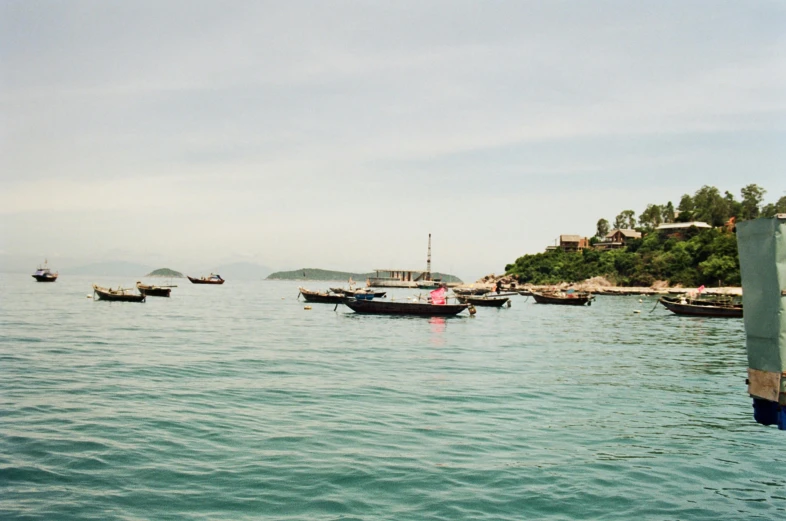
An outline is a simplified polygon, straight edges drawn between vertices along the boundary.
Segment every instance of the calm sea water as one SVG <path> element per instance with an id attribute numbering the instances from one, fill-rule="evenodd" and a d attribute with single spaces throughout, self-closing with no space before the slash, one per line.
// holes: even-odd
<path id="1" fill-rule="evenodd" d="M 679 318 L 653 307 L 653 298 L 601 297 L 589 309 L 539 305 L 517 296 L 510 309 L 479 309 L 477 316 L 442 319 L 357 316 L 345 308 L 316 304 L 308 312 L 297 299 L 297 282 L 228 282 L 223 286 L 196 286 L 180 279 L 171 299 L 149 298 L 146 304 L 95 302 L 87 297 L 92 281 L 114 285 L 134 281 L 64 276 L 54 284 L 37 284 L 27 275 L 0 274 L 0 519 L 319 519 L 486 519 L 490 520 L 651 519 L 786 519 L 786 433 L 754 424 L 745 385 L 746 363 L 742 320 Z M 309 288 L 325 288 L 329 284 L 307 283 Z"/>

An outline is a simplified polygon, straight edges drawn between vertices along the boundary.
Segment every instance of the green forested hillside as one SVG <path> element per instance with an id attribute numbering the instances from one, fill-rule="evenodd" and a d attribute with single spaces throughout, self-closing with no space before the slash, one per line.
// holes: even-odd
<path id="1" fill-rule="evenodd" d="M 515 276 L 521 283 L 550 284 L 565 282 L 576 282 L 600 275 L 621 286 L 648 286 L 658 280 L 668 281 L 672 285 L 697 286 L 740 285 L 740 275 L 734 221 L 773 216 L 777 213 L 786 213 L 786 196 L 780 197 L 776 202 L 763 205 L 765 190 L 754 184 L 742 188 L 740 202 L 727 190 L 722 196 L 716 187 L 704 186 L 693 195 L 683 195 L 677 208 L 670 201 L 663 205 L 649 204 L 637 219 L 634 210 L 624 210 L 618 214 L 612 224 L 604 218 L 597 221 L 596 236 L 589 241 L 594 244 L 615 228 L 632 228 L 642 232 L 643 238 L 629 241 L 623 249 L 602 251 L 591 248 L 576 252 L 551 251 L 523 256 L 505 267 L 507 275 Z M 670 237 L 654 229 L 661 223 L 703 221 L 715 227 L 711 229 L 688 228 L 680 237 Z"/>
<path id="2" fill-rule="evenodd" d="M 628 247 L 619 250 L 601 251 L 589 248 L 577 253 L 558 250 L 520 257 L 515 263 L 506 266 L 506 273 L 516 276 L 521 283 L 552 284 L 563 282 L 576 282 L 600 275 L 621 286 L 649 286 L 657 280 L 667 280 L 671 285 L 696 286 L 740 285 L 736 237 L 733 233 L 718 229 L 698 230 L 694 227 L 686 240 L 668 238 L 658 233 L 651 233 L 641 239 L 632 241 Z"/>

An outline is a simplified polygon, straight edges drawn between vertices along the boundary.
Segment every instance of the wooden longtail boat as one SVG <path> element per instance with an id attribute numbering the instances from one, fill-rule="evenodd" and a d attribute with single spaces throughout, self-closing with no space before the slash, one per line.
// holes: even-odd
<path id="1" fill-rule="evenodd" d="M 36 271 L 32 276 L 37 282 L 54 282 L 57 280 L 58 274 L 57 272 L 53 273 L 50 270 L 47 265 L 47 261 L 45 261 L 44 265 L 38 267 Z"/>
<path id="2" fill-rule="evenodd" d="M 660 297 L 659 302 L 670 311 L 679 315 L 708 317 L 743 318 L 743 305 L 729 300 L 688 300 L 681 298 Z"/>
<path id="3" fill-rule="evenodd" d="M 219 275 L 215 274 L 212 274 L 208 277 L 195 278 L 193 277 L 187 276 L 191 283 L 196 284 L 222 284 L 226 281 Z"/>
<path id="4" fill-rule="evenodd" d="M 574 292 L 570 293 L 564 292 L 542 293 L 532 291 L 532 295 L 537 303 L 544 304 L 571 305 L 576 306 L 591 305 L 591 303 L 594 298 L 590 293 L 580 292 Z"/>
<path id="5" fill-rule="evenodd" d="M 306 301 L 317 303 L 331 303 L 335 304 L 340 303 L 346 298 L 343 294 L 339 294 L 307 290 L 306 288 L 299 287 L 299 293 L 298 298 L 301 294 Z"/>
<path id="6" fill-rule="evenodd" d="M 511 300 L 507 297 L 481 296 L 474 296 L 458 295 L 456 298 L 459 302 L 466 303 L 481 307 L 501 307 Z"/>
<path id="7" fill-rule="evenodd" d="M 457 295 L 465 296 L 472 295 L 485 295 L 492 290 L 488 288 L 453 288 L 453 292 Z"/>
<path id="8" fill-rule="evenodd" d="M 430 303 L 420 302 L 399 302 L 350 299 L 343 299 L 344 304 L 357 313 L 364 314 L 405 315 L 434 316 L 444 316 L 455 315 L 466 309 L 470 308 L 470 304 L 453 304 L 435 305 Z"/>
<path id="9" fill-rule="evenodd" d="M 364 295 L 373 295 L 374 298 L 382 298 L 386 296 L 386 291 L 373 291 L 372 289 L 364 288 L 355 289 L 349 288 L 350 289 L 340 288 L 329 288 L 333 293 L 345 295 L 347 297 L 351 297 L 359 294 Z"/>
<path id="10" fill-rule="evenodd" d="M 171 292 L 171 288 L 152 285 L 147 285 L 143 283 L 139 281 L 135 284 L 140 293 L 149 296 L 166 297 L 170 297 Z"/>
<path id="11" fill-rule="evenodd" d="M 129 289 L 114 289 L 101 287 L 94 284 L 93 287 L 94 290 L 95 300 L 120 301 L 125 302 L 145 302 L 146 296 L 143 294 L 136 294 L 128 293 Z"/>

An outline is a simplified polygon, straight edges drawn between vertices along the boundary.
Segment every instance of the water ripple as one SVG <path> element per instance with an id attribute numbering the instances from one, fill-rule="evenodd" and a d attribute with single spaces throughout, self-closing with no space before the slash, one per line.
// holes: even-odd
<path id="1" fill-rule="evenodd" d="M 38 285 L 3 274 L 4 297 L 14 300 L 0 315 L 0 516 L 4 519 L 318 519 L 550 519 L 781 519 L 786 517 L 785 436 L 752 422 L 750 401 L 745 392 L 746 362 L 742 321 L 680 318 L 659 309 L 634 315 L 633 309 L 652 309 L 654 299 L 601 298 L 590 308 L 562 309 L 518 299 L 510 309 L 479 311 L 477 316 L 443 320 L 357 316 L 345 309 L 314 305 L 310 312 L 292 297 L 294 284 L 230 282 L 218 288 L 179 285 L 171 299 L 151 299 L 143 305 L 97 302 L 83 298 L 93 280 L 64 277 L 53 285 Z"/>

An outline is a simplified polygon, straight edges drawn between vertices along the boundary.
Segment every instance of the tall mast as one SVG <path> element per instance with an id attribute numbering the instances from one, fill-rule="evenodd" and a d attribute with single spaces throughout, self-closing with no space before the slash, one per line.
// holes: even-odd
<path id="1" fill-rule="evenodd" d="M 426 281 L 427 280 L 431 280 L 431 235 L 429 232 L 428 246 L 427 267 L 426 271 L 427 275 Z"/>

